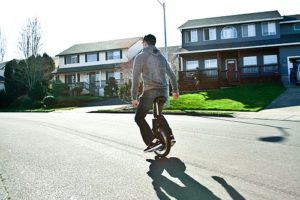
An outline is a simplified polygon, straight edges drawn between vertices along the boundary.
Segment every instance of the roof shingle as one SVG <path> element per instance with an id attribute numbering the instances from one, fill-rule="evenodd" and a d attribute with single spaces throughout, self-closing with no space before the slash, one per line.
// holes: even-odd
<path id="1" fill-rule="evenodd" d="M 217 17 L 189 20 L 179 27 L 179 29 L 197 28 L 204 27 L 215 26 L 219 25 L 234 24 L 243 23 L 253 21 L 275 20 L 283 19 L 282 18 L 282 17 L 278 11 L 267 11 L 265 12 L 250 13 L 244 14 L 234 15 Z"/>
<path id="2" fill-rule="evenodd" d="M 129 38 L 116 40 L 104 41 L 96 42 L 92 43 L 76 44 L 58 54 L 57 56 L 61 56 L 64 55 L 81 53 L 94 52 L 107 50 L 120 49 L 128 48 L 130 47 L 139 40 L 141 40 L 141 37 L 136 37 L 132 38 Z"/>

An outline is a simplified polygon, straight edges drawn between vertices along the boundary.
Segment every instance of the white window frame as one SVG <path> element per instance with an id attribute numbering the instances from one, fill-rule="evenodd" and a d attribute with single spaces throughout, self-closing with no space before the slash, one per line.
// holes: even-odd
<path id="1" fill-rule="evenodd" d="M 227 26 L 223 28 L 221 32 L 221 39 L 232 39 L 237 38 L 238 34 L 237 33 L 237 29 L 235 27 L 231 26 Z"/>
<path id="2" fill-rule="evenodd" d="M 255 37 L 256 35 L 256 29 L 255 24 L 245 24 L 241 26 L 242 33 L 242 37 Z M 247 27 L 247 31 L 245 34 L 243 27 Z M 249 27 L 253 27 L 252 30 L 253 31 L 248 31 L 252 28 Z M 252 35 L 248 33 L 253 33 L 251 32 L 255 33 Z"/>
<path id="3" fill-rule="evenodd" d="M 86 62 L 97 62 L 99 57 L 98 53 L 94 52 L 92 53 L 87 53 L 86 56 Z M 89 61 L 89 56 L 96 56 L 95 59 L 94 61 L 94 59 L 90 60 Z"/>
<path id="4" fill-rule="evenodd" d="M 294 29 L 295 31 L 300 30 L 300 23 L 295 23 L 294 25 Z M 295 27 L 298 26 L 298 28 Z"/>
<path id="5" fill-rule="evenodd" d="M 262 36 L 265 36 L 276 35 L 276 23 L 274 22 L 262 22 L 261 26 L 262 32 Z M 266 25 L 267 25 L 267 33 L 264 33 L 263 26 Z M 270 28 L 271 30 L 273 27 L 274 31 L 272 32 L 271 32 Z"/>
<path id="6" fill-rule="evenodd" d="M 253 68 L 243 68 L 243 73 L 258 73 L 257 60 L 257 56 L 247 56 L 243 57 L 243 66 L 245 67 L 249 66 L 253 66 Z M 252 62 L 250 63 L 246 63 L 246 59 L 250 60 Z M 255 61 L 250 59 L 254 59 L 255 57 Z"/>
<path id="7" fill-rule="evenodd" d="M 216 28 L 204 28 L 203 31 L 203 40 L 206 41 L 216 40 Z M 205 30 L 208 30 L 208 40 L 206 39 L 205 38 Z"/>
<path id="8" fill-rule="evenodd" d="M 186 71 L 193 70 L 197 70 L 195 69 L 199 68 L 199 61 L 197 60 L 189 60 L 187 61 L 186 62 Z"/>
<path id="9" fill-rule="evenodd" d="M 107 71 L 107 79 L 108 81 L 111 77 L 115 78 L 115 72 L 113 71 Z"/>
<path id="10" fill-rule="evenodd" d="M 204 68 L 207 69 L 213 69 L 218 67 L 217 59 L 205 59 L 204 62 Z"/>
<path id="11" fill-rule="evenodd" d="M 66 59 L 66 63 L 64 64 L 72 64 L 79 63 L 79 56 L 76 54 L 72 54 L 74 55 L 67 55 L 65 59 Z M 70 58 L 69 60 L 67 59 Z M 71 62 L 68 62 L 69 61 Z"/>
<path id="12" fill-rule="evenodd" d="M 274 70 L 274 65 L 277 65 L 278 63 L 278 56 L 275 54 L 271 55 L 264 55 L 263 58 L 264 68 L 263 66 L 264 72 L 273 72 Z M 271 58 L 271 61 L 267 60 Z"/>
<path id="13" fill-rule="evenodd" d="M 121 59 L 121 51 L 119 50 L 110 50 L 112 51 L 107 51 L 107 60 L 112 60 Z"/>
<path id="14" fill-rule="evenodd" d="M 198 31 L 197 29 L 194 29 L 186 31 L 185 38 L 185 42 L 188 43 L 198 42 Z"/>
<path id="15" fill-rule="evenodd" d="M 264 55 L 263 58 L 264 65 L 273 64 L 278 64 L 278 56 L 275 54 L 271 55 Z M 271 62 L 268 60 L 267 61 L 266 63 L 266 59 L 269 59 L 271 58 Z M 272 59 L 274 59 L 274 62 L 272 62 Z"/>

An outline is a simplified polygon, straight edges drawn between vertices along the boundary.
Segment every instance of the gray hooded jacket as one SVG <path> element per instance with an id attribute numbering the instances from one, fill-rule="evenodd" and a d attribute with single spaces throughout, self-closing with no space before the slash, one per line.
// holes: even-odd
<path id="1" fill-rule="evenodd" d="M 141 75 L 143 80 L 144 85 L 143 90 L 144 88 L 144 93 L 149 90 L 160 90 L 167 91 L 168 87 L 168 81 L 166 75 L 170 78 L 173 92 L 178 92 L 178 86 L 177 82 L 176 77 L 170 66 L 165 58 L 161 53 L 159 49 L 151 45 L 145 48 L 144 48 L 142 52 L 136 56 L 133 65 L 133 78 L 132 83 L 131 94 L 132 100 L 137 100 L 137 98 Z"/>

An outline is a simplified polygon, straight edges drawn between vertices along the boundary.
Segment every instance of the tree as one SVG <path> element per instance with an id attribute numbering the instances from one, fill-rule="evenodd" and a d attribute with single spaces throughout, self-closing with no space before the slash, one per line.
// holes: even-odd
<path id="1" fill-rule="evenodd" d="M 42 44 L 41 43 L 41 27 L 40 23 L 37 18 L 32 19 L 34 20 L 28 19 L 26 27 L 25 25 L 22 30 L 21 30 L 19 42 L 19 50 L 23 55 L 25 58 L 26 59 L 30 57 L 31 56 L 37 56 L 40 50 Z"/>
<path id="2" fill-rule="evenodd" d="M 0 62 L 4 62 L 3 61 L 6 51 L 6 40 L 5 36 L 2 32 L 0 28 Z"/>
<path id="3" fill-rule="evenodd" d="M 5 71 L 5 88 L 8 93 L 12 92 L 13 93 L 12 97 L 15 98 L 19 96 L 28 92 L 29 96 L 34 100 L 41 100 L 46 94 L 46 90 L 48 89 L 49 83 L 53 76 L 51 73 L 55 67 L 53 59 L 44 52 L 43 56 L 37 55 L 36 57 L 32 56 L 26 59 L 19 61 L 14 60 L 6 64 Z"/>
<path id="4" fill-rule="evenodd" d="M 5 84 L 6 97 L 8 102 L 10 103 L 14 101 L 16 98 L 25 94 L 29 91 L 28 90 L 21 82 L 14 80 L 18 79 L 18 74 L 17 72 L 19 68 L 18 62 L 19 61 L 13 60 L 6 63 L 5 68 L 4 74 L 5 80 L 4 84 Z"/>
<path id="5" fill-rule="evenodd" d="M 49 81 L 52 77 L 51 73 L 55 67 L 53 59 L 45 53 L 41 57 L 39 54 L 41 47 L 41 27 L 40 23 L 37 18 L 32 19 L 34 20 L 28 19 L 26 27 L 24 26 L 20 34 L 19 46 L 19 50 L 23 55 L 25 59 L 20 61 L 18 69 L 16 72 L 15 80 L 22 83 L 29 91 L 36 87 L 40 87 L 40 85 L 47 86 Z"/>
<path id="6" fill-rule="evenodd" d="M 17 76 L 14 77 L 16 81 L 20 82 L 28 88 L 28 90 L 32 90 L 36 85 L 38 81 L 39 82 L 44 86 L 48 86 L 48 82 L 52 79 L 53 75 L 50 73 L 55 69 L 55 65 L 53 59 L 50 57 L 45 53 L 44 52 L 43 56 L 38 55 L 36 56 L 32 56 L 26 59 L 19 62 L 19 66 L 17 72 L 16 70 Z"/>

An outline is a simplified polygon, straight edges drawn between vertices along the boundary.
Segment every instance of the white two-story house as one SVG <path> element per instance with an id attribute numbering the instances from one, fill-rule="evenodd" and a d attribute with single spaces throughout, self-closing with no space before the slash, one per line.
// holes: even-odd
<path id="1" fill-rule="evenodd" d="M 71 92 L 75 88 L 80 88 L 80 93 L 85 94 L 89 93 L 98 96 L 104 96 L 104 88 L 108 79 L 113 76 L 120 84 L 126 82 L 130 78 L 127 72 L 132 70 L 128 69 L 128 68 L 132 67 L 133 58 L 142 50 L 142 38 L 140 37 L 131 38 L 114 40 L 91 43 L 79 44 L 74 45 L 67 49 L 57 55 L 59 58 L 59 64 L 57 69 L 54 73 L 56 76 L 56 80 L 60 80 L 69 86 Z"/>

